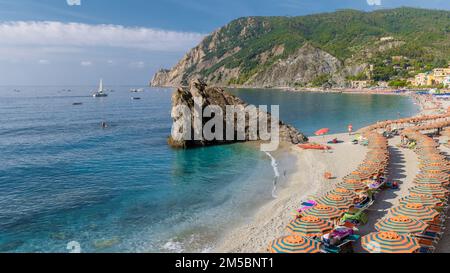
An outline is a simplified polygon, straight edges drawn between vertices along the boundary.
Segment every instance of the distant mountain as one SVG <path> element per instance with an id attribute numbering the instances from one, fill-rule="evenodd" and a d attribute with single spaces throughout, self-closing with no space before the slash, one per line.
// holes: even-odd
<path id="1" fill-rule="evenodd" d="M 211 85 L 226 86 L 274 87 L 297 86 L 346 86 L 350 80 L 369 79 L 379 81 L 387 81 L 399 78 L 408 78 L 420 72 L 446 65 L 450 59 L 450 11 L 429 10 L 410 8 L 395 9 L 366 12 L 351 10 L 297 17 L 246 17 L 235 20 L 206 37 L 200 44 L 185 55 L 181 61 L 170 70 L 162 70 L 155 74 L 151 82 L 152 86 L 173 86 L 186 85 L 192 78 L 202 78 Z"/>

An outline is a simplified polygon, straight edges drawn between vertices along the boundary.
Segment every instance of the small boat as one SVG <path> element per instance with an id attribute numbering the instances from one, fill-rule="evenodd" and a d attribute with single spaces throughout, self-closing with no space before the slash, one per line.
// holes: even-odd
<path id="1" fill-rule="evenodd" d="M 101 97 L 107 97 L 108 95 L 106 94 L 104 89 L 103 88 L 103 82 L 101 78 L 100 81 L 100 82 L 98 91 L 95 93 L 93 95 L 94 98 Z"/>
<path id="2" fill-rule="evenodd" d="M 130 92 L 135 93 L 139 92 L 143 92 L 145 90 L 142 88 L 134 88 L 130 89 Z"/>
<path id="3" fill-rule="evenodd" d="M 71 105 L 78 106 L 84 104 L 81 102 L 76 102 Z"/>
<path id="4" fill-rule="evenodd" d="M 302 144 L 298 145 L 298 147 L 306 150 L 331 150 L 332 148 L 332 147 L 324 145 L 316 144 L 312 143 L 308 143 L 306 144 Z"/>
<path id="5" fill-rule="evenodd" d="M 132 100 L 141 100 L 141 98 L 139 97 L 131 97 Z"/>

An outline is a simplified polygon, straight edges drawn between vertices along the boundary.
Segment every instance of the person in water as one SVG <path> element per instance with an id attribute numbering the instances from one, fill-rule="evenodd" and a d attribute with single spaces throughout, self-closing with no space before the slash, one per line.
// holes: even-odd
<path id="1" fill-rule="evenodd" d="M 106 122 L 102 122 L 101 125 L 102 128 L 108 128 L 108 126 Z"/>

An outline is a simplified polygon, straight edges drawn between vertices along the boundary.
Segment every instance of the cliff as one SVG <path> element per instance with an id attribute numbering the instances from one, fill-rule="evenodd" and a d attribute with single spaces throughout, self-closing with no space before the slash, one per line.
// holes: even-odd
<path id="1" fill-rule="evenodd" d="M 297 17 L 248 17 L 235 20 L 210 34 L 197 46 L 191 50 L 170 70 L 161 70 L 155 74 L 151 82 L 151 86 L 187 86 L 192 79 L 200 78 L 216 86 L 283 87 L 287 86 L 304 87 L 345 87 L 351 79 L 371 79 L 381 81 L 409 77 L 420 71 L 437 67 L 450 61 L 450 12 L 409 8 L 364 12 L 351 10 Z M 399 55 L 403 58 L 392 58 Z"/>

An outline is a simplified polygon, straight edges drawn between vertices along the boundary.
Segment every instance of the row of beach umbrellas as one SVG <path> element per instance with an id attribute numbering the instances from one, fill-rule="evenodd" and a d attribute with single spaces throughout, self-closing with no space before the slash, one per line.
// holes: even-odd
<path id="1" fill-rule="evenodd" d="M 291 221 L 287 228 L 290 235 L 282 237 L 273 241 L 269 246 L 268 250 L 272 253 L 317 253 L 321 251 L 321 243 L 314 239 L 331 232 L 344 214 L 354 206 L 359 194 L 366 192 L 369 188 L 369 180 L 373 177 L 382 174 L 386 171 L 389 160 L 388 144 L 386 138 L 379 134 L 375 133 L 368 136 L 369 144 L 369 151 L 364 162 L 360 166 L 333 189 L 327 193 L 315 199 L 316 204 L 310 208 L 302 211 L 295 220 Z"/>
<path id="2" fill-rule="evenodd" d="M 439 232 L 443 219 L 442 213 L 443 209 L 447 204 L 448 192 L 446 188 L 449 184 L 450 178 L 449 173 L 449 164 L 445 156 L 441 155 L 438 149 L 438 144 L 431 138 L 420 133 L 421 130 L 427 130 L 431 129 L 442 128 L 443 122 L 439 121 L 433 124 L 405 129 L 402 134 L 409 138 L 417 142 L 416 152 L 419 158 L 419 164 L 420 172 L 414 180 L 415 186 L 409 189 L 409 195 L 400 199 L 400 205 L 392 208 L 388 211 L 388 216 L 378 221 L 375 226 L 376 232 L 363 237 L 361 242 L 364 249 L 373 253 L 413 253 L 418 251 L 421 247 L 421 243 L 426 242 L 428 246 L 432 246 L 436 239 L 425 235 L 427 231 L 435 231 Z"/>

